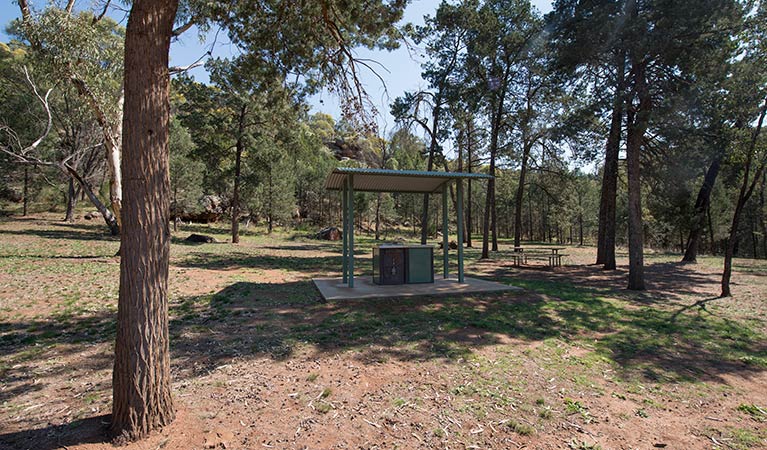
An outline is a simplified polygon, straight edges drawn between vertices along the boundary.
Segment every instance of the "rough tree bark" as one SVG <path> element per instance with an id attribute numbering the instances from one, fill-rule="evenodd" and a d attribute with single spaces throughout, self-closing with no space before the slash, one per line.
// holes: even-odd
<path id="1" fill-rule="evenodd" d="M 724 152 L 720 150 L 717 154 L 705 174 L 703 183 L 700 189 L 696 199 L 693 219 L 691 225 L 691 229 L 687 241 L 685 253 L 682 259 L 683 262 L 696 262 L 699 245 L 704 229 L 706 215 L 710 202 L 710 196 L 719 173 L 722 161 L 724 157 Z"/>
<path id="2" fill-rule="evenodd" d="M 168 278 L 170 233 L 169 132 L 169 85 L 168 56 L 173 24 L 179 0 L 134 0 L 126 27 L 124 76 L 125 90 L 122 177 L 125 183 L 122 218 L 120 281 L 113 379 L 113 399 L 111 430 L 119 439 L 134 440 L 144 437 L 152 430 L 169 424 L 175 415 L 171 393 L 168 329 Z"/>
<path id="3" fill-rule="evenodd" d="M 616 81 L 612 115 L 608 137 L 605 148 L 605 160 L 600 201 L 597 251 L 597 257 L 596 264 L 603 264 L 604 269 L 612 270 L 616 269 L 615 253 L 616 231 L 616 205 L 619 155 L 624 107 L 623 91 L 624 87 L 625 53 L 620 53 L 616 58 Z"/>
<path id="4" fill-rule="evenodd" d="M 641 201 L 641 172 L 640 156 L 643 138 L 648 125 L 651 102 L 649 91 L 646 82 L 645 66 L 641 62 L 633 65 L 632 72 L 635 77 L 635 87 L 639 105 L 627 104 L 628 131 L 626 148 L 628 175 L 629 248 L 629 271 L 628 290 L 645 290 L 643 259 L 643 225 Z"/>

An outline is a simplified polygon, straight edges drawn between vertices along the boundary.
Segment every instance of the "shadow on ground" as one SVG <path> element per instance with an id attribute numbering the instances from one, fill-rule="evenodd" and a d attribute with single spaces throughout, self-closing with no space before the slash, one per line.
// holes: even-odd
<path id="1" fill-rule="evenodd" d="M 71 446 L 86 444 L 95 444 L 109 442 L 107 427 L 109 423 L 109 415 L 101 415 L 82 419 L 59 425 L 49 425 L 45 427 L 4 434 L 0 434 L 0 450 L 19 450 L 24 449 L 47 450 L 66 449 Z"/>
<path id="2" fill-rule="evenodd" d="M 721 380 L 722 375 L 735 372 L 742 376 L 767 369 L 767 338 L 744 323 L 717 316 L 702 307 L 669 308 L 622 299 L 603 288 L 585 288 L 572 283 L 547 280 L 524 280 L 507 275 L 494 277 L 529 290 L 522 294 L 507 293 L 465 296 L 323 302 L 310 280 L 276 284 L 237 282 L 216 293 L 172 299 L 170 306 L 170 333 L 174 376 L 181 379 L 201 375 L 233 358 L 257 358 L 290 359 L 299 347 L 319 355 L 354 350 L 357 358 L 367 361 L 391 359 L 414 361 L 442 358 L 448 361 L 465 356 L 482 347 L 496 345 L 506 340 L 539 341 L 553 338 L 568 341 L 586 340 L 594 344 L 595 350 L 627 377 L 640 375 L 652 380 Z M 11 363 L 0 368 L 1 374 L 10 388 L 0 394 L 1 402 L 34 388 L 39 390 L 48 377 L 55 377 L 68 367 L 52 365 L 44 374 L 35 374 L 31 365 L 49 348 L 56 348 L 57 355 L 82 352 L 77 344 L 106 342 L 114 339 L 114 313 L 105 311 L 89 315 L 48 320 L 0 322 L 0 352 L 11 357 Z M 70 362 L 88 370 L 103 370 L 111 364 L 110 354 Z"/>
<path id="3" fill-rule="evenodd" d="M 82 240 L 91 241 L 96 240 L 111 241 L 119 241 L 119 236 L 111 236 L 108 228 L 103 224 L 88 224 L 78 223 L 74 224 L 63 222 L 51 222 L 45 224 L 46 228 L 28 228 L 20 230 L 4 230 L 0 229 L 0 235 L 29 235 L 56 240 Z"/>
<path id="4" fill-rule="evenodd" d="M 313 257 L 281 256 L 266 254 L 256 254 L 241 252 L 229 252 L 225 254 L 215 254 L 200 252 L 194 252 L 175 264 L 179 267 L 186 268 L 198 268 L 218 270 L 228 270 L 244 268 L 255 269 L 278 269 L 311 274 L 338 270 L 342 263 L 342 256 L 319 256 Z"/>

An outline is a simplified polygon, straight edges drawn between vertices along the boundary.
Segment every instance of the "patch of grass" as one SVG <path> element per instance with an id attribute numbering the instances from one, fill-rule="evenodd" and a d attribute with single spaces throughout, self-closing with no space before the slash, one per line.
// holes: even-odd
<path id="1" fill-rule="evenodd" d="M 568 414 L 582 413 L 588 409 L 582 405 L 579 401 L 574 400 L 570 398 L 565 398 L 564 403 L 566 410 Z"/>
<path id="2" fill-rule="evenodd" d="M 393 406 L 396 408 L 401 408 L 407 404 L 408 404 L 408 401 L 402 398 L 395 398 L 392 402 Z"/>
<path id="3" fill-rule="evenodd" d="M 319 375 L 320 374 L 314 373 L 312 373 L 308 375 L 306 379 L 307 382 L 314 382 L 318 379 Z"/>
<path id="4" fill-rule="evenodd" d="M 323 389 L 323 390 L 320 394 L 320 398 L 323 399 L 328 398 L 332 393 L 332 389 L 328 387 L 327 387 Z"/>
<path id="5" fill-rule="evenodd" d="M 740 404 L 737 408 L 738 411 L 745 413 L 752 417 L 754 419 L 760 422 L 764 422 L 767 418 L 767 410 L 753 404 Z"/>
<path id="6" fill-rule="evenodd" d="M 647 413 L 645 409 L 641 408 L 636 410 L 635 410 L 634 414 L 638 417 L 643 418 L 649 418 L 649 414 Z"/>
<path id="7" fill-rule="evenodd" d="M 316 409 L 319 413 L 324 414 L 328 413 L 332 408 L 332 407 L 329 403 L 325 402 L 321 402 L 316 405 Z"/>
<path id="8" fill-rule="evenodd" d="M 601 446 L 597 444 L 590 444 L 586 442 L 573 439 L 568 443 L 568 447 L 572 450 L 602 450 Z"/>
<path id="9" fill-rule="evenodd" d="M 568 415 L 579 414 L 585 423 L 590 423 L 594 420 L 590 415 L 587 407 L 580 403 L 580 401 L 577 401 L 570 398 L 564 398 L 564 404 Z"/>
<path id="10" fill-rule="evenodd" d="M 505 424 L 511 431 L 522 436 L 529 436 L 535 433 L 535 428 L 529 425 L 511 419 Z"/>
<path id="11" fill-rule="evenodd" d="M 734 440 L 736 448 L 744 449 L 757 448 L 762 448 L 765 443 L 765 433 L 757 434 L 750 430 L 742 428 L 731 428 L 729 432 Z"/>

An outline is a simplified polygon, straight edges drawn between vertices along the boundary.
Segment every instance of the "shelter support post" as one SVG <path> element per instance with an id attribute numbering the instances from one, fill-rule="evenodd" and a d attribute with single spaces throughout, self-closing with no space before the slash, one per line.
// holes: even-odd
<path id="1" fill-rule="evenodd" d="M 458 245 L 457 251 L 458 267 L 458 279 L 459 283 L 464 283 L 463 239 L 463 185 L 461 179 L 456 179 L 456 191 L 457 203 L 456 205 Z"/>
<path id="2" fill-rule="evenodd" d="M 353 289 L 354 285 L 354 180 L 354 175 L 348 175 L 348 190 L 347 194 L 348 200 L 348 227 L 349 237 L 348 250 L 349 254 L 348 263 L 348 286 Z"/>
<path id="3" fill-rule="evenodd" d="M 343 283 L 348 283 L 348 269 L 347 265 L 348 251 L 348 220 L 347 216 L 348 212 L 347 185 L 346 181 L 345 181 L 341 190 L 342 216 L 342 237 L 343 243 L 342 272 L 342 279 Z"/>
<path id="4" fill-rule="evenodd" d="M 449 247 L 448 230 L 448 212 L 447 189 L 447 182 L 445 182 L 442 187 L 442 234 L 443 240 L 443 278 L 448 278 L 449 272 L 449 256 L 448 251 Z"/>

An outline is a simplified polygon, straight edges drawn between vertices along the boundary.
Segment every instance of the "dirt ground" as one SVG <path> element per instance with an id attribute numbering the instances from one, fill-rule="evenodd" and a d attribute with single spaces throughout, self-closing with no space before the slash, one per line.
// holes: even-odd
<path id="1" fill-rule="evenodd" d="M 566 246 L 563 268 L 513 267 L 507 240 L 491 260 L 479 261 L 476 249 L 467 249 L 467 274 L 523 287 L 523 292 L 470 296 L 323 302 L 310 279 L 340 273 L 340 243 L 313 241 L 296 232 L 266 236 L 261 229 L 246 229 L 240 244 L 187 244 L 182 240 L 191 232 L 202 232 L 226 241 L 226 229 L 213 226 L 188 226 L 174 234 L 171 252 L 170 324 L 175 422 L 128 449 L 517 449 L 730 449 L 767 448 L 767 261 L 736 260 L 732 298 L 717 299 L 721 258 L 703 257 L 698 264 L 679 264 L 679 255 L 648 252 L 646 262 L 648 290 L 638 293 L 625 290 L 627 267 L 626 253 L 619 253 L 619 270 L 606 272 L 592 265 L 595 248 Z M 103 225 L 79 219 L 75 224 L 58 223 L 53 215 L 43 214 L 28 218 L 0 218 L 0 449 L 113 449 L 106 432 L 111 404 L 111 370 L 119 269 L 118 242 L 105 234 Z M 358 237 L 360 269 L 369 274 L 370 237 Z"/>

